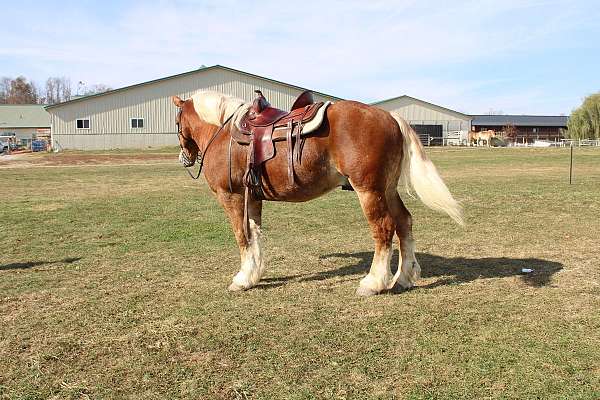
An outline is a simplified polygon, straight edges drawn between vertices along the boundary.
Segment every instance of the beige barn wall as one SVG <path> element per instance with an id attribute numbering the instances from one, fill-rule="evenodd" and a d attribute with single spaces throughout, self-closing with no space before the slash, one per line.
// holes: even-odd
<path id="1" fill-rule="evenodd" d="M 173 94 L 188 99 L 196 90 L 213 90 L 232 95 L 250 101 L 255 97 L 254 90 L 261 89 L 273 106 L 285 109 L 290 107 L 301 90 L 268 80 L 239 73 L 225 69 L 213 68 L 150 83 L 103 95 L 71 102 L 47 110 L 51 115 L 53 141 L 56 149 L 103 149 L 157 147 L 177 144 L 175 120 L 176 110 L 170 99 Z M 82 118 L 90 118 L 90 129 L 76 129 L 76 120 Z M 130 127 L 130 118 L 144 118 L 144 128 L 134 129 Z M 333 100 L 316 94 L 316 100 Z"/>
<path id="2" fill-rule="evenodd" d="M 100 135 L 90 135 L 84 138 L 79 135 L 62 135 L 54 136 L 53 141 L 54 145 L 53 148 L 59 151 L 68 149 L 91 150 L 125 149 L 130 148 L 155 148 L 173 145 L 177 145 L 176 135 L 170 134 L 102 134 Z"/>
<path id="3" fill-rule="evenodd" d="M 397 111 L 406 120 L 411 124 L 416 125 L 442 125 L 444 138 L 449 131 L 470 131 L 471 127 L 471 119 L 445 110 L 432 104 L 428 104 L 424 102 L 420 102 L 410 98 L 399 98 L 376 104 L 377 107 L 390 111 Z"/>

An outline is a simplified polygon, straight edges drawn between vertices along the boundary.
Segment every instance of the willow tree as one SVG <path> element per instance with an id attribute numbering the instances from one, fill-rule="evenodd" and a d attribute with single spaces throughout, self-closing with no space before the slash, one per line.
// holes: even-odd
<path id="1" fill-rule="evenodd" d="M 574 110 L 571 115 L 568 122 L 568 137 L 575 139 L 600 139 L 600 92 L 595 94 L 588 96 L 580 107 Z"/>

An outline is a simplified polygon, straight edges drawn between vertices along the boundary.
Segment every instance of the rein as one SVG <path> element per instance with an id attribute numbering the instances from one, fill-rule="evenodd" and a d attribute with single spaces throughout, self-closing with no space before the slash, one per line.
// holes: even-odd
<path id="1" fill-rule="evenodd" d="M 199 164 L 199 168 L 198 172 L 196 176 L 193 175 L 188 168 L 184 166 L 186 171 L 192 179 L 198 180 L 202 171 L 206 153 L 212 143 L 225 126 L 233 117 L 237 112 L 245 103 L 241 103 L 238 107 L 222 124 L 218 129 L 212 136 L 208 142 L 203 152 L 199 152 L 197 156 L 197 161 Z M 183 137 L 180 123 L 178 121 L 177 125 L 178 131 L 178 138 Z M 180 147 L 182 151 L 183 156 L 189 161 L 190 161 L 186 153 L 181 144 L 181 140 L 179 140 Z M 180 116 L 183 110 L 179 110 L 179 114 Z M 177 119 L 180 120 L 180 118 Z"/>

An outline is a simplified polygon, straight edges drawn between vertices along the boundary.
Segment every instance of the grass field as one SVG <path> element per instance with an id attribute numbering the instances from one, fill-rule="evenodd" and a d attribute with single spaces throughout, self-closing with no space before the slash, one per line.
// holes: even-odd
<path id="1" fill-rule="evenodd" d="M 0 163 L 2 195 L 0 243 L 0 399 L 90 398 L 325 399 L 427 399 L 482 398 L 599 399 L 600 390 L 600 150 L 575 149 L 574 185 L 568 186 L 568 149 L 468 149 L 435 149 L 429 152 L 456 198 L 463 204 L 468 225 L 463 229 L 404 195 L 415 221 L 415 235 L 423 276 L 415 290 L 360 299 L 354 292 L 371 261 L 372 242 L 355 194 L 338 190 L 318 200 L 302 204 L 267 203 L 263 209 L 267 273 L 260 287 L 241 293 L 229 293 L 226 289 L 239 265 L 237 249 L 224 214 L 203 182 L 192 182 L 169 152 L 143 153 L 134 159 L 131 152 L 31 156 L 18 164 Z M 521 268 L 533 268 L 532 274 L 521 274 Z"/>

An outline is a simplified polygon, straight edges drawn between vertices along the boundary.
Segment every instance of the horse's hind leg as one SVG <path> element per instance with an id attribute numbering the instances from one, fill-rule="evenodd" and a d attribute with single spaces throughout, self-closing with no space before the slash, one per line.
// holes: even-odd
<path id="1" fill-rule="evenodd" d="M 377 294 L 385 290 L 389 289 L 392 284 L 392 276 L 390 268 L 390 264 L 392 255 L 392 241 L 395 229 L 395 220 L 389 208 L 385 192 L 369 190 L 362 190 L 355 187 L 364 213 L 370 226 L 375 244 L 375 250 L 370 270 L 367 276 L 362 279 L 356 294 L 363 296 L 367 296 Z"/>
<path id="2" fill-rule="evenodd" d="M 250 200 L 248 207 L 249 222 L 248 233 L 249 238 L 247 240 L 244 231 L 244 198 L 242 195 L 222 192 L 217 195 L 230 220 L 234 234 L 238 243 L 240 252 L 241 264 L 239 272 L 235 275 L 231 284 L 228 290 L 236 291 L 248 289 L 256 285 L 261 278 L 264 269 L 261 245 L 261 234 L 260 230 L 262 209 L 262 203 L 259 201 Z"/>
<path id="3" fill-rule="evenodd" d="M 415 255 L 415 242 L 412 235 L 412 217 L 410 213 L 406 208 L 396 190 L 395 189 L 389 193 L 389 201 L 396 223 L 396 234 L 399 240 L 400 254 L 398 269 L 400 273 L 397 283 L 404 289 L 412 287 L 416 281 L 420 278 L 421 269 Z"/>

